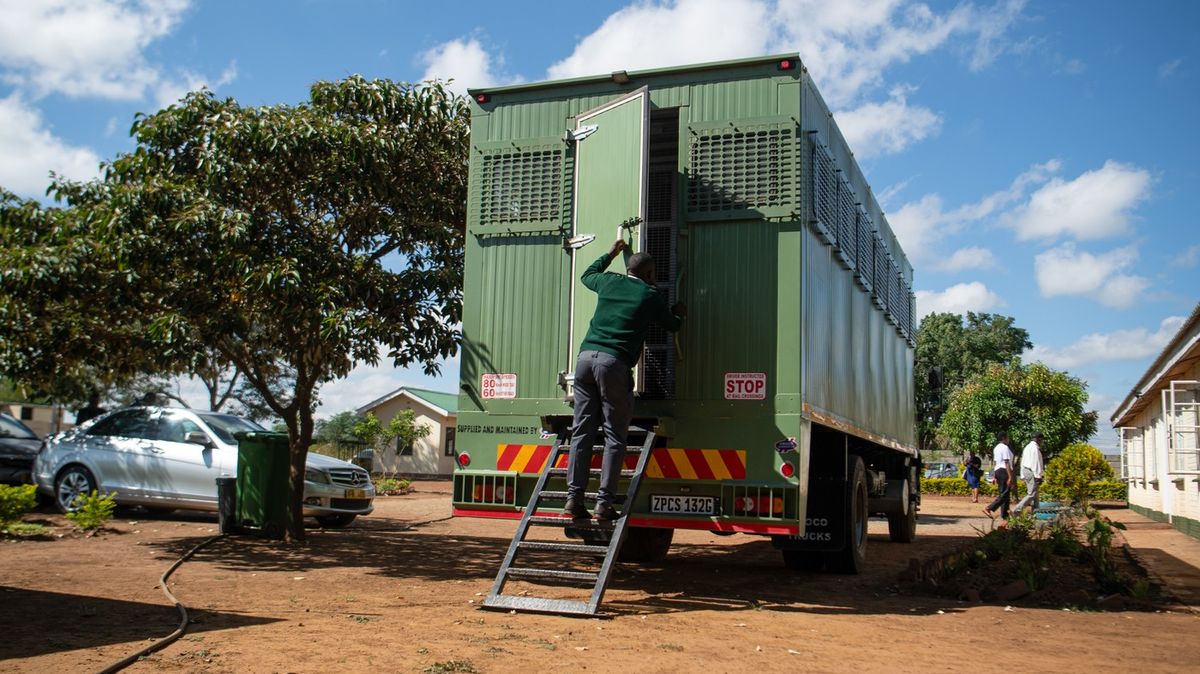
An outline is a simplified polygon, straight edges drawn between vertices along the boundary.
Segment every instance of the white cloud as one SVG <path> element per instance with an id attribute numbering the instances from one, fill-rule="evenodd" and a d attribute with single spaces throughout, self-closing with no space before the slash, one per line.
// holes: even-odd
<path id="1" fill-rule="evenodd" d="M 1173 76 L 1178 69 L 1183 63 L 1182 59 L 1175 59 L 1161 64 L 1158 71 L 1158 75 L 1160 79 L 1165 80 Z"/>
<path id="2" fill-rule="evenodd" d="M 593 32 L 582 39 L 568 57 L 550 66 L 548 76 L 553 79 L 600 74 L 618 70 L 632 70 L 742 57 L 766 53 L 772 25 L 768 3 L 757 0 L 678 0 L 671 2 L 640 2 L 621 9 L 611 15 Z"/>
<path id="3" fill-rule="evenodd" d="M 630 5 L 609 16 L 598 29 L 583 38 L 568 57 L 552 65 L 547 74 L 553 79 L 758 55 L 777 52 L 797 51 L 816 80 L 828 104 L 846 108 L 864 93 L 882 84 L 885 69 L 944 46 L 955 36 L 975 37 L 968 60 L 971 70 L 984 68 L 1006 49 L 1006 33 L 1024 6 L 1024 0 L 1011 0 L 984 11 L 965 4 L 940 14 L 925 4 L 896 0 L 781 0 L 651 0 Z"/>
<path id="4" fill-rule="evenodd" d="M 986 248 L 978 247 L 966 247 L 955 251 L 950 257 L 933 262 L 932 267 L 939 271 L 946 272 L 956 272 L 964 270 L 981 270 L 998 268 L 999 264 L 992 252 Z"/>
<path id="5" fill-rule="evenodd" d="M 421 55 L 421 61 L 427 66 L 421 80 L 439 79 L 452 81 L 448 87 L 456 93 L 465 94 L 468 88 L 482 88 L 511 83 L 520 79 L 502 75 L 495 69 L 504 67 L 502 56 L 492 57 L 477 38 L 451 40 L 438 45 Z"/>
<path id="6" fill-rule="evenodd" d="M 1130 212 L 1137 204 L 1147 198 L 1151 180 L 1149 171 L 1109 160 L 1099 169 L 1089 171 L 1070 181 L 1055 177 L 1035 192 L 1030 199 L 1007 216 L 1006 223 L 1013 227 L 1019 240 L 1046 239 L 1070 236 L 1080 240 L 1100 239 L 1125 233 L 1129 230 Z"/>
<path id="7" fill-rule="evenodd" d="M 945 238 L 961 231 L 964 227 L 994 215 L 1009 205 L 1022 199 L 1032 186 L 1045 180 L 1061 168 L 1061 161 L 1053 159 L 1043 163 L 1034 165 L 1016 177 L 1007 188 L 985 196 L 977 201 L 947 211 L 940 196 L 936 194 L 928 194 L 916 201 L 907 203 L 897 210 L 888 213 L 888 220 L 906 253 L 913 262 L 932 261 L 936 258 L 938 244 Z"/>
<path id="8" fill-rule="evenodd" d="M 1150 284 L 1144 277 L 1120 273 L 1137 261 L 1138 255 L 1136 247 L 1128 246 L 1097 255 L 1085 252 L 1076 251 L 1074 245 L 1068 243 L 1041 253 L 1035 257 L 1035 275 L 1042 295 L 1046 297 L 1080 295 L 1089 297 L 1109 307 L 1123 309 L 1132 306 Z"/>
<path id="9" fill-rule="evenodd" d="M 941 292 L 919 290 L 915 292 L 918 317 L 922 318 L 930 313 L 941 312 L 959 313 L 988 311 L 993 308 L 1005 306 L 1003 299 L 979 281 L 954 285 Z"/>
<path id="10" fill-rule="evenodd" d="M 161 108 L 165 108 L 177 102 L 187 94 L 191 92 L 206 88 L 214 91 L 236 80 L 238 73 L 236 61 L 230 63 L 215 81 L 205 75 L 185 70 L 178 78 L 166 79 L 159 82 L 155 89 L 156 104 Z"/>
<path id="11" fill-rule="evenodd" d="M 68 178 L 82 180 L 94 177 L 98 174 L 99 156 L 89 148 L 71 146 L 53 134 L 38 110 L 27 106 L 17 93 L 0 100 L 0 184 L 19 194 L 32 197 L 41 196 L 49 184 L 51 171 Z"/>
<path id="12" fill-rule="evenodd" d="M 1156 356 L 1178 331 L 1186 319 L 1181 316 L 1172 316 L 1162 320 L 1156 331 L 1140 328 L 1088 334 L 1073 343 L 1063 347 L 1055 348 L 1038 344 L 1027 352 L 1026 359 L 1030 361 L 1040 361 L 1053 368 L 1066 369 L 1095 363 L 1128 360 L 1140 360 Z"/>
<path id="13" fill-rule="evenodd" d="M 1200 264 L 1200 244 L 1194 244 L 1171 258 L 1170 263 L 1171 267 L 1186 268 L 1193 268 Z"/>
<path id="14" fill-rule="evenodd" d="M 866 103 L 855 109 L 834 113 L 847 142 L 858 158 L 865 159 L 873 156 L 898 153 L 910 145 L 937 133 L 940 129 L 942 120 L 940 116 L 927 108 L 907 104 L 907 95 L 916 89 L 902 86 L 893 88 L 887 101 Z"/>
<path id="15" fill-rule="evenodd" d="M 23 0 L 0 0 L 0 64 L 5 70 L 4 81 L 40 96 L 55 92 L 74 97 L 87 96 L 127 100 L 138 100 L 160 80 L 160 72 L 145 60 L 142 52 L 152 42 L 170 33 L 180 20 L 190 4 L 189 0 L 45 0 L 38 2 Z"/>

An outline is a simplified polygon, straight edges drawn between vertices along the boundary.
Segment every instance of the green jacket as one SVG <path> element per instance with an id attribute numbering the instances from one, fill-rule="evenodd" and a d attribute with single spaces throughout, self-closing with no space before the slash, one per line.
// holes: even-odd
<path id="1" fill-rule="evenodd" d="M 654 287 L 631 275 L 622 275 L 604 271 L 610 262 L 606 253 L 589 266 L 583 273 L 581 279 L 584 285 L 598 294 L 598 304 L 585 338 L 581 345 L 581 351 L 594 350 L 614 355 L 632 368 L 640 358 L 645 338 L 651 322 L 671 331 L 676 331 L 683 321 L 671 312 L 665 299 Z"/>

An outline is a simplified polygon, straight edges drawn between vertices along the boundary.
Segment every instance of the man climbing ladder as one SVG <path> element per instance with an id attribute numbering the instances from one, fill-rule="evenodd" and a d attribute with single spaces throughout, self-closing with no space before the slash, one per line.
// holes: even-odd
<path id="1" fill-rule="evenodd" d="M 564 510 L 575 519 L 591 519 L 584 501 L 596 434 L 602 427 L 604 435 L 604 450 L 595 516 L 601 520 L 615 520 L 618 516 L 613 501 L 624 460 L 628 430 L 633 410 L 633 368 L 640 358 L 647 331 L 652 323 L 671 331 L 677 330 L 686 316 L 686 306 L 679 302 L 669 310 L 665 299 L 654 289 L 655 267 L 653 258 L 645 252 L 634 253 L 627 261 L 627 275 L 605 272 L 614 258 L 627 248 L 625 241 L 618 238 L 609 251 L 586 268 L 581 278 L 583 285 L 598 294 L 597 306 L 578 357 L 574 381 L 574 419 L 572 424 L 568 470 L 568 497 Z"/>

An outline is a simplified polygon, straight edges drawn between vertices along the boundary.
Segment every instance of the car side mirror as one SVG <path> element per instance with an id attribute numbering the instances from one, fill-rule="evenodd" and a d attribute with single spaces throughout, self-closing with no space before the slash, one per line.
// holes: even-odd
<path id="1" fill-rule="evenodd" d="M 202 431 L 194 431 L 186 433 L 185 442 L 200 445 L 206 447 L 206 448 L 212 445 L 212 443 L 208 436 Z"/>

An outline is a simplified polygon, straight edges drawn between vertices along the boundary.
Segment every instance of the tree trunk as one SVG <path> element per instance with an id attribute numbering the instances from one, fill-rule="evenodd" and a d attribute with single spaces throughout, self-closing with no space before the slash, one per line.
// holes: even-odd
<path id="1" fill-rule="evenodd" d="M 288 520 L 286 530 L 285 540 L 291 542 L 303 541 L 305 537 L 303 509 L 304 488 L 307 452 L 311 444 L 314 426 L 313 413 L 310 405 L 297 405 L 299 411 L 285 420 L 288 428 L 290 469 L 289 478 Z"/>

